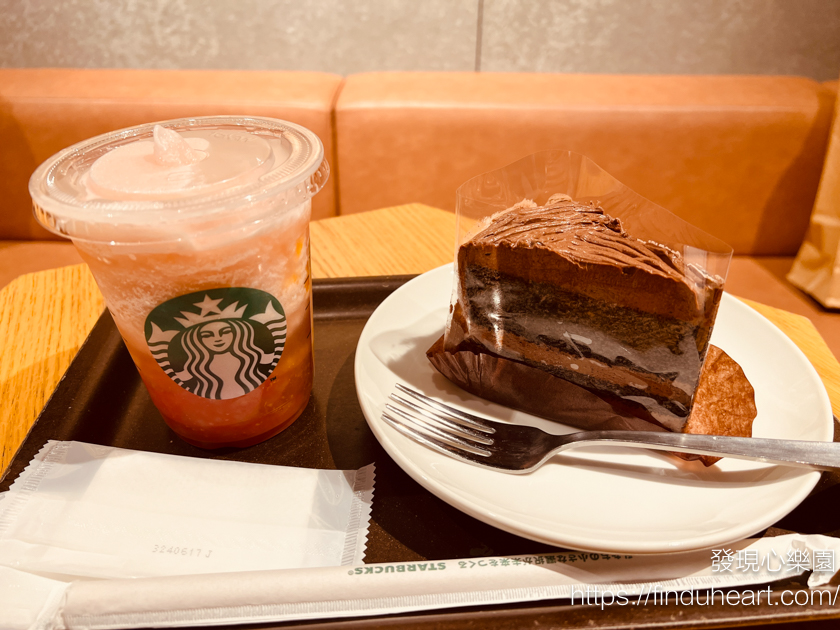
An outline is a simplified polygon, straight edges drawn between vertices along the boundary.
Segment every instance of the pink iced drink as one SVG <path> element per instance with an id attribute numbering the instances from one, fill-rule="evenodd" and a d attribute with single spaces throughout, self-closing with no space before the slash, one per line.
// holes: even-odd
<path id="1" fill-rule="evenodd" d="M 279 121 L 266 131 L 251 119 L 248 126 L 225 124 L 225 119 L 198 120 L 182 126 L 169 123 L 104 152 L 70 178 L 89 206 L 84 217 L 71 216 L 65 228 L 91 269 L 151 397 L 169 426 L 187 441 L 201 447 L 244 446 L 266 439 L 290 425 L 308 404 L 313 375 L 311 293 L 308 228 L 312 196 L 327 173 L 320 144 L 312 133 Z M 37 212 L 49 212 L 33 193 Z"/>

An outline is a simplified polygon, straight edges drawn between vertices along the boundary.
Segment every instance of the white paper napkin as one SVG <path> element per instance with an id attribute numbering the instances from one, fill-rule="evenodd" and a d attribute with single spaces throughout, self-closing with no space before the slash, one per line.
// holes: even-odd
<path id="1" fill-rule="evenodd" d="M 0 505 L 0 565 L 35 572 L 101 578 L 138 577 L 361 564 L 364 555 L 372 498 L 374 471 L 372 465 L 356 471 L 317 470 L 174 456 L 70 442 L 49 442 L 15 482 Z"/>

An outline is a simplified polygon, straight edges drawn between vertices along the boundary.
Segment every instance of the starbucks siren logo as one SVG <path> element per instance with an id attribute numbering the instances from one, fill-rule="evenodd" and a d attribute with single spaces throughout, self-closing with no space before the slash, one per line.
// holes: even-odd
<path id="1" fill-rule="evenodd" d="M 191 393 L 210 399 L 229 399 L 242 396 L 254 390 L 267 379 L 278 363 L 284 348 L 286 336 L 286 320 L 283 308 L 278 300 L 264 291 L 239 287 L 213 289 L 179 296 L 157 306 L 146 318 L 145 333 L 148 346 L 157 363 L 174 382 Z"/>

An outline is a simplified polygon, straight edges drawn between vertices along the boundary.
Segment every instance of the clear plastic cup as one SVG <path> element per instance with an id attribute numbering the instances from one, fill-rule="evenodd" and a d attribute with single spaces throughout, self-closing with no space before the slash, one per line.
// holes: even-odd
<path id="1" fill-rule="evenodd" d="M 168 425 L 187 442 L 205 448 L 253 445 L 285 429 L 302 413 L 310 397 L 313 375 L 312 322 L 309 235 L 312 196 L 320 190 L 330 173 L 319 137 L 298 125 L 274 119 L 225 116 L 174 120 L 130 128 L 92 138 L 62 151 L 39 166 L 29 182 L 36 217 L 47 229 L 71 239 L 91 270 L 152 399 Z"/>

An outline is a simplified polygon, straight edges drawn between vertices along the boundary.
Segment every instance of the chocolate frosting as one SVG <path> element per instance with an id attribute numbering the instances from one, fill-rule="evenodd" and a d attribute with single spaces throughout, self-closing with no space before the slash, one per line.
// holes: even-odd
<path id="1" fill-rule="evenodd" d="M 663 245 L 639 239 L 625 232 L 619 219 L 609 216 L 599 205 L 576 203 L 564 195 L 556 195 L 544 206 L 523 202 L 495 215 L 477 226 L 477 232 L 459 249 L 459 267 L 477 265 L 497 269 L 505 269 L 505 273 L 527 282 L 553 283 L 595 299 L 615 301 L 618 294 L 622 303 L 630 308 L 691 321 L 701 320 L 716 301 L 712 292 L 720 289 L 723 282 L 686 263 L 679 253 Z M 579 273 L 584 267 L 587 274 Z"/>

